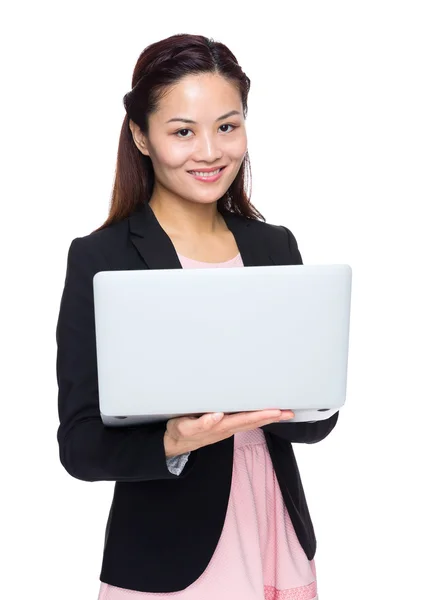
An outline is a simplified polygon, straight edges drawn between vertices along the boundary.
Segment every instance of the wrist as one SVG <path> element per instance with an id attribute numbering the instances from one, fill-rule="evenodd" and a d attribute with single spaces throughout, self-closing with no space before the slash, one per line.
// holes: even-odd
<path id="1" fill-rule="evenodd" d="M 165 454 L 166 458 L 171 458 L 180 454 L 181 453 L 177 451 L 176 442 L 169 435 L 167 431 L 166 431 L 164 435 L 164 446 Z"/>

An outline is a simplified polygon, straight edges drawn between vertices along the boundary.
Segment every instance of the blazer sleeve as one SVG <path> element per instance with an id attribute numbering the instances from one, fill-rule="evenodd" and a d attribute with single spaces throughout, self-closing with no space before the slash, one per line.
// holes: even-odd
<path id="1" fill-rule="evenodd" d="M 167 421 L 152 424 L 123 427 L 107 427 L 102 422 L 99 406 L 93 291 L 92 279 L 95 273 L 101 270 L 109 270 L 96 247 L 91 247 L 91 239 L 87 236 L 72 240 L 68 253 L 66 274 L 56 329 L 57 356 L 56 363 L 58 390 L 58 410 L 60 423 L 57 434 L 61 464 L 71 476 L 86 481 L 143 481 L 163 479 L 175 479 L 186 476 L 192 468 L 198 451 L 192 453 L 182 473 L 177 476 L 168 469 L 164 446 L 164 437 Z"/>
<path id="2" fill-rule="evenodd" d="M 337 412 L 328 419 L 318 421 L 294 423 L 283 422 L 270 424 L 262 427 L 263 430 L 293 443 L 316 443 L 326 438 L 336 425 L 339 416 L 339 412 Z M 287 227 L 280 226 L 286 233 L 290 256 L 290 264 L 299 265 L 303 263 L 296 239 L 293 234 Z"/>

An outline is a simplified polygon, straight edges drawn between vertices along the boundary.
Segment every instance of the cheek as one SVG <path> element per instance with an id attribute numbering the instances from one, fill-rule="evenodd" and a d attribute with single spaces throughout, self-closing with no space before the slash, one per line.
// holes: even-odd
<path id="1" fill-rule="evenodd" d="M 186 160 L 188 160 L 190 149 L 190 145 L 177 143 L 172 136 L 162 136 L 154 137 L 153 135 L 150 150 L 152 159 L 156 162 L 158 168 L 166 170 L 180 168 Z"/>
<path id="2" fill-rule="evenodd" d="M 158 154 L 158 159 L 161 163 L 164 168 L 170 169 L 174 169 L 180 167 L 188 160 L 191 153 L 190 145 L 171 144 L 167 147 L 162 148 L 162 149 Z"/>
<path id="3" fill-rule="evenodd" d="M 231 156 L 231 158 L 235 160 L 239 160 L 243 159 L 247 151 L 247 138 L 246 134 L 240 136 L 230 144 L 229 152 Z"/>

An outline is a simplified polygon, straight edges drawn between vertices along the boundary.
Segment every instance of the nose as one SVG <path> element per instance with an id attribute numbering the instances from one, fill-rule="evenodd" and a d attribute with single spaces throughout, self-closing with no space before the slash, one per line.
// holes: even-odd
<path id="1" fill-rule="evenodd" d="M 211 132 L 206 134 L 201 134 L 199 138 L 195 149 L 194 158 L 196 162 L 205 162 L 210 163 L 214 162 L 222 157 L 223 153 L 220 147 L 220 141 L 216 133 L 215 137 Z"/>

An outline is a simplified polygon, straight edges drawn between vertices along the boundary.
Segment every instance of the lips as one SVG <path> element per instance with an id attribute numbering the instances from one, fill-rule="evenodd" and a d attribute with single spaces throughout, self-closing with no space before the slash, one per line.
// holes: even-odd
<path id="1" fill-rule="evenodd" d="M 201 169 L 187 171 L 190 173 L 193 174 L 200 172 L 205 173 L 210 173 L 215 171 L 222 170 L 226 167 L 224 166 L 219 166 L 219 167 L 208 169 Z"/>

